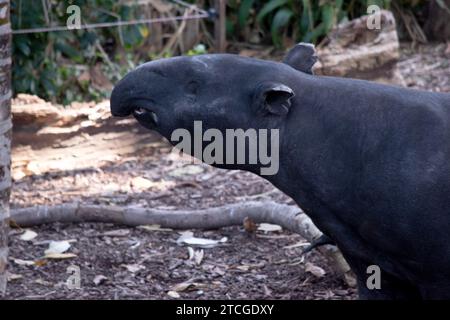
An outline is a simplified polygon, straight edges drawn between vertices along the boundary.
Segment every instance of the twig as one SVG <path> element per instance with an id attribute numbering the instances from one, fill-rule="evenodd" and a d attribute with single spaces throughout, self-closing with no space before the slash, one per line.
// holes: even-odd
<path id="1" fill-rule="evenodd" d="M 106 53 L 98 40 L 96 40 L 95 45 L 98 50 L 107 64 L 108 64 L 111 69 L 115 74 L 118 79 L 122 78 L 120 72 L 116 69 L 116 65 L 113 64 Z"/>
<path id="2" fill-rule="evenodd" d="M 162 54 L 164 54 L 171 51 L 173 47 L 177 40 L 179 40 L 186 26 L 186 20 L 182 20 L 181 24 L 180 25 L 174 35 L 170 38 L 168 42 L 164 47 L 162 51 Z M 183 15 L 183 17 L 184 17 L 188 16 L 191 12 L 191 9 L 187 9 Z"/>

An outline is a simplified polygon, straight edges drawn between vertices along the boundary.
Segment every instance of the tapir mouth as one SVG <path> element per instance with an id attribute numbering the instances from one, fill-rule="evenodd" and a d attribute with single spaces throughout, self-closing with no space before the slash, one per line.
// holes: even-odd
<path id="1" fill-rule="evenodd" d="M 159 124 L 159 120 L 158 117 L 155 112 L 143 107 L 135 107 L 133 110 L 133 114 L 136 119 L 140 122 L 148 126 L 155 127 Z"/>

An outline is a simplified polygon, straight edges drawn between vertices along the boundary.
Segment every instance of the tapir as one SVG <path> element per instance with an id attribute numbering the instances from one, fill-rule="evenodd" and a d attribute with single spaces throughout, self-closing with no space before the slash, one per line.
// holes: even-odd
<path id="1" fill-rule="evenodd" d="M 222 132 L 230 128 L 278 129 L 279 135 L 279 169 L 277 174 L 262 176 L 293 199 L 323 233 L 339 247 L 357 277 L 359 297 L 363 299 L 450 299 L 450 94 L 429 92 L 353 79 L 315 75 L 312 68 L 317 58 L 313 46 L 300 43 L 289 51 L 283 62 L 269 61 L 229 54 L 208 54 L 190 57 L 183 56 L 151 61 L 140 66 L 126 75 L 115 87 L 111 95 L 111 111 L 114 116 L 134 116 L 141 125 L 157 131 L 169 140 L 173 131 L 181 127 L 192 132 L 194 121 L 202 121 L 203 130 L 214 128 Z M 261 164 L 219 164 L 222 168 L 247 170 L 258 174 Z M 373 265 L 379 269 L 379 285 L 367 286 Z"/>

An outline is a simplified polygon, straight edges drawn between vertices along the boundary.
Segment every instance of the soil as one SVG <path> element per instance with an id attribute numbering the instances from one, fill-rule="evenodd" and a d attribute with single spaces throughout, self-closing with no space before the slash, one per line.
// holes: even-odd
<path id="1" fill-rule="evenodd" d="M 357 299 L 356 290 L 347 286 L 342 279 L 332 272 L 323 256 L 316 251 L 301 255 L 302 246 L 288 247 L 306 241 L 298 235 L 285 231 L 264 231 L 248 232 L 242 227 L 230 227 L 217 230 L 193 230 L 196 237 L 218 240 L 227 237 L 225 241 L 214 247 L 202 249 L 177 245 L 181 230 L 150 230 L 98 223 L 68 224 L 55 224 L 31 228 L 38 236 L 30 241 L 21 240 L 24 229 L 11 229 L 8 299 L 270 299 Z M 165 141 L 156 136 L 153 143 L 128 156 L 122 156 L 101 166 L 30 175 L 15 182 L 11 197 L 12 208 L 79 201 L 86 203 L 171 208 L 204 208 L 248 200 L 273 199 L 279 202 L 292 203 L 292 201 L 261 178 L 247 172 L 219 170 L 203 164 L 193 164 L 171 152 Z M 403 45 L 400 69 L 409 87 L 427 90 L 450 92 L 450 47 L 442 44 L 424 46 L 413 49 L 408 45 Z M 70 240 L 72 257 L 64 259 L 48 259 L 43 257 L 50 241 Z M 80 275 L 80 288 L 69 288 L 67 281 L 73 279 L 74 271 Z M 143 179 L 152 182 L 150 186 L 142 183 Z M 192 258 L 192 249 L 196 252 Z"/>

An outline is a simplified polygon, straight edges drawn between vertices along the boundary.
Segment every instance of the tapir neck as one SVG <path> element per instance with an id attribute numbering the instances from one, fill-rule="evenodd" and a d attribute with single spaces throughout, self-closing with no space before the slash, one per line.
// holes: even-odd
<path id="1" fill-rule="evenodd" d="M 359 108 L 363 102 L 355 87 L 342 80 L 335 78 L 302 75 L 297 83 L 292 83 L 296 94 L 284 127 L 281 133 L 280 162 L 280 169 L 278 174 L 272 177 L 265 177 L 272 183 L 296 201 L 302 208 L 307 207 L 312 198 L 330 203 L 339 203 L 340 198 L 349 196 L 346 192 L 346 186 L 356 182 L 351 180 L 356 176 L 349 173 L 359 171 L 360 162 L 358 157 L 360 153 L 361 137 L 364 130 L 361 126 L 360 121 L 363 110 L 355 112 L 354 108 Z M 368 84 L 355 82 L 355 86 Z"/>

